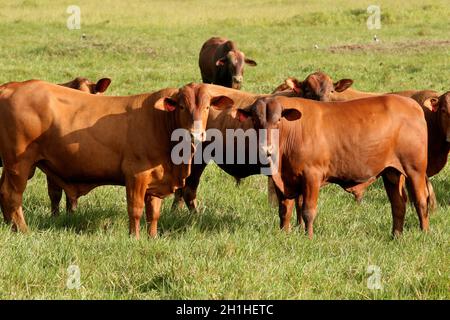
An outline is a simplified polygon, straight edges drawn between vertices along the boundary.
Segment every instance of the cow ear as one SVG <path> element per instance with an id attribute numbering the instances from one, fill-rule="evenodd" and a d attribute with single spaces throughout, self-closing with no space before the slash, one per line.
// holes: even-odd
<path id="1" fill-rule="evenodd" d="M 300 119 L 302 115 L 300 111 L 296 109 L 292 108 L 288 109 L 283 109 L 282 113 L 282 117 L 289 121 L 294 121 Z"/>
<path id="2" fill-rule="evenodd" d="M 225 64 L 227 60 L 227 56 L 226 56 L 224 57 L 223 57 L 216 61 L 216 66 L 221 66 L 225 65 Z"/>
<path id="3" fill-rule="evenodd" d="M 162 97 L 164 98 L 160 98 L 155 104 L 155 109 L 159 109 L 157 110 L 172 112 L 176 110 L 177 105 L 177 101 L 170 97 Z"/>
<path id="4" fill-rule="evenodd" d="M 291 89 L 298 94 L 300 93 L 301 89 L 301 83 L 298 79 L 294 78 L 289 78 L 285 80 L 286 85 Z"/>
<path id="5" fill-rule="evenodd" d="M 438 105 L 439 99 L 435 97 L 433 97 L 431 98 L 426 99 L 423 103 L 424 106 L 434 112 L 436 112 L 438 110 L 439 104 Z"/>
<path id="6" fill-rule="evenodd" d="M 242 109 L 237 109 L 236 112 L 235 117 L 241 122 L 245 122 L 249 117 L 250 119 L 252 115 L 251 111 L 249 111 Z"/>
<path id="7" fill-rule="evenodd" d="M 227 108 L 231 107 L 234 105 L 234 101 L 230 98 L 226 96 L 219 96 L 211 99 L 210 105 L 216 109 L 219 110 L 223 110 Z"/>
<path id="8" fill-rule="evenodd" d="M 111 82 L 111 79 L 109 78 L 103 78 L 99 80 L 98 80 L 95 86 L 95 91 L 101 93 L 105 92 L 109 86 Z"/>
<path id="9" fill-rule="evenodd" d="M 256 61 L 255 61 L 251 59 L 246 58 L 245 57 L 244 62 L 250 66 L 257 66 L 257 65 Z"/>
<path id="10" fill-rule="evenodd" d="M 334 85 L 334 89 L 336 92 L 340 92 L 344 91 L 350 87 L 353 83 L 353 80 L 351 79 L 342 79 L 333 84 Z"/>

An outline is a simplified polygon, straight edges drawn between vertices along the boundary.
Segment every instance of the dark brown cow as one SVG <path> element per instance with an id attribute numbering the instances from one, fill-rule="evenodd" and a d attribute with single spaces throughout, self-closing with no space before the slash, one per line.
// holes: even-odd
<path id="1" fill-rule="evenodd" d="M 14 230 L 26 231 L 27 227 L 22 210 L 22 196 L 31 170 L 37 166 L 63 189 L 69 197 L 75 197 L 99 185 L 126 185 L 130 233 L 139 238 L 139 226 L 143 208 L 147 204 L 147 216 L 149 236 L 156 236 L 157 226 L 160 210 L 161 198 L 173 193 L 176 188 L 182 187 L 190 171 L 190 163 L 174 165 L 170 156 L 172 148 L 171 135 L 177 128 L 184 128 L 197 142 L 205 137 L 205 128 L 210 106 L 221 108 L 232 103 L 227 97 L 211 97 L 208 92 L 200 93 L 201 86 L 191 84 L 179 89 L 165 89 L 154 93 L 123 97 L 110 97 L 87 94 L 41 81 L 33 80 L 20 83 L 10 83 L 0 87 L 0 121 L 5 124 L 0 126 L 0 153 L 4 162 L 0 190 L 0 202 L 5 221 L 12 224 Z M 197 106 L 196 99 L 199 95 L 208 101 L 207 106 Z"/>
<path id="2" fill-rule="evenodd" d="M 237 115 L 239 119 L 251 118 L 256 129 L 267 129 L 268 143 L 266 150 L 274 150 L 270 140 L 271 130 L 279 130 L 279 161 L 278 172 L 271 177 L 275 183 L 279 198 L 280 227 L 289 231 L 292 210 L 286 207 L 285 200 L 297 198 L 302 195 L 303 201 L 301 214 L 309 237 L 313 237 L 313 223 L 317 210 L 317 203 L 320 187 L 327 183 L 336 183 L 345 188 L 359 185 L 377 177 L 382 176 L 392 208 L 393 220 L 393 234 L 397 235 L 402 233 L 406 208 L 406 197 L 404 196 L 401 175 L 406 176 L 407 183 L 410 184 L 422 230 L 428 230 L 428 192 L 426 186 L 427 148 L 427 128 L 421 108 L 414 100 L 394 95 L 381 96 L 338 103 L 326 103 L 298 98 L 279 97 L 259 100 L 252 106 L 238 111 Z"/>
<path id="3" fill-rule="evenodd" d="M 224 38 L 214 37 L 206 41 L 202 47 L 199 56 L 199 65 L 203 82 L 213 84 L 219 85 L 236 89 L 240 89 L 243 81 L 244 68 L 244 64 L 247 64 L 251 66 L 256 66 L 257 64 L 254 60 L 248 59 L 242 51 L 238 50 L 236 44 L 232 41 Z"/>
<path id="4" fill-rule="evenodd" d="M 427 174 L 430 178 L 440 172 L 445 166 L 447 162 L 450 149 L 450 91 L 438 97 L 429 97 L 424 100 L 423 104 L 431 109 L 423 108 L 428 126 L 428 134 L 429 138 L 428 151 L 429 155 L 428 160 Z"/>
<path id="5" fill-rule="evenodd" d="M 272 96 L 274 95 L 260 95 L 214 85 L 203 85 L 212 95 L 220 95 L 228 97 L 233 101 L 233 109 L 226 109 L 222 111 L 216 110 L 211 110 L 209 116 L 207 124 L 207 129 L 219 129 L 223 138 L 223 157 L 227 158 L 227 148 L 226 150 L 227 139 L 226 130 L 236 130 L 240 129 L 245 130 L 252 128 L 251 120 L 243 123 L 235 120 L 235 109 L 252 105 L 258 98 Z M 186 184 L 184 188 L 177 190 L 172 207 L 174 209 L 183 205 L 183 199 L 190 211 L 197 211 L 197 202 L 196 195 L 201 176 L 207 165 L 206 162 L 192 164 L 191 173 L 186 180 Z M 232 176 L 238 181 L 251 175 L 260 174 L 261 170 L 261 163 L 251 164 L 238 164 L 235 160 L 235 164 L 225 163 L 218 163 L 217 165 L 228 174 Z M 210 141 L 206 141 L 197 149 L 204 150 L 210 143 Z M 290 92 L 277 93 L 276 95 L 289 96 L 295 96 Z M 248 160 L 248 144 L 246 144 L 244 152 Z"/>

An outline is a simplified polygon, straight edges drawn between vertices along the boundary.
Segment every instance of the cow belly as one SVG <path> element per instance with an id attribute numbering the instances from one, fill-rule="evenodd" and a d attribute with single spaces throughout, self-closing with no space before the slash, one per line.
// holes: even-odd
<path id="1" fill-rule="evenodd" d="M 123 182 L 123 177 L 120 164 L 121 160 L 119 156 L 115 153 L 106 148 L 99 146 L 96 148 L 90 148 L 85 150 L 77 144 L 70 144 L 62 147 L 54 146 L 50 152 L 46 152 L 42 161 L 48 169 L 58 176 L 67 181 L 80 182 L 96 182 L 100 181 Z"/>

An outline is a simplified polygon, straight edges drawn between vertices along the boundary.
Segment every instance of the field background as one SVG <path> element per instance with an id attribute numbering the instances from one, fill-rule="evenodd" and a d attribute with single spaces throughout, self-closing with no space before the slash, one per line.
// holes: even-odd
<path id="1" fill-rule="evenodd" d="M 415 211 L 408 207 L 404 236 L 394 241 L 390 235 L 392 221 L 389 203 L 380 182 L 371 187 L 362 204 L 357 206 L 350 195 L 335 186 L 322 188 L 313 242 L 297 229 L 289 234 L 279 232 L 277 210 L 267 205 L 266 180 L 263 176 L 249 177 L 238 188 L 231 177 L 212 165 L 206 169 L 199 191 L 201 214 L 191 216 L 186 210 L 170 213 L 171 197 L 165 201 L 159 226 L 159 239 L 149 240 L 145 236 L 139 241 L 129 239 L 124 187 L 103 187 L 80 199 L 79 210 L 72 216 L 51 217 L 44 175 L 40 173 L 30 180 L 24 199 L 25 216 L 32 231 L 29 235 L 12 234 L 4 223 L 0 227 L 0 298 L 101 299 L 206 299 L 450 299 L 449 275 L 450 172 L 448 168 L 432 179 L 439 202 L 439 209 L 431 218 L 431 233 L 420 233 Z M 100 1 L 0 0 L 0 83 L 34 78 L 63 83 L 78 75 L 94 79 L 107 76 L 113 79 L 108 95 L 122 95 L 146 92 L 166 87 L 179 87 L 186 83 L 201 80 L 196 59 L 202 43 L 211 36 L 220 35 L 234 39 L 246 55 L 259 63 L 255 68 L 246 68 L 244 91 L 268 93 L 289 75 L 302 78 L 320 68 L 336 79 L 353 78 L 357 89 L 376 91 L 419 89 L 449 90 L 450 50 L 450 8 L 447 0 L 417 1 L 300 1 L 296 0 L 196 1 Z M 367 7 L 372 4 L 381 5 L 381 30 L 367 30 Z M 81 30 L 68 30 L 66 9 L 71 3 L 81 7 Z M 66 287 L 67 269 L 72 263 L 81 269 L 81 289 L 72 291 Z M 382 290 L 372 290 L 367 287 L 368 265 L 380 266 Z M 375 33 L 381 42 L 372 41 Z"/>

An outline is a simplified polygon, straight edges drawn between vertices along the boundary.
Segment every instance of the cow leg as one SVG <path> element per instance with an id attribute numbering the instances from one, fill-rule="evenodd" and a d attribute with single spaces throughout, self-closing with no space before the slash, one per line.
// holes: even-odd
<path id="1" fill-rule="evenodd" d="M 411 190 L 415 208 L 418 215 L 421 230 L 425 231 L 429 231 L 429 216 L 428 212 L 429 204 L 429 197 L 427 189 L 427 180 L 425 175 L 420 174 L 416 172 L 411 172 L 413 173 L 408 173 L 407 181 L 410 185 Z"/>
<path id="2" fill-rule="evenodd" d="M 403 230 L 405 214 L 406 212 L 406 203 L 405 190 L 402 178 L 400 172 L 390 172 L 382 175 L 383 181 L 387 195 L 391 204 L 391 209 L 393 220 L 393 227 L 392 232 L 395 237 L 401 234 Z"/>
<path id="3" fill-rule="evenodd" d="M 429 205 L 430 213 L 431 213 L 437 209 L 437 201 L 433 186 L 432 186 L 431 182 L 427 176 L 427 187 L 429 195 Z"/>
<path id="4" fill-rule="evenodd" d="M 148 235 L 153 238 L 157 238 L 157 225 L 160 215 L 161 203 L 162 205 L 162 199 L 150 195 L 146 195 L 145 203 L 146 207 L 146 217 L 147 221 Z"/>
<path id="5" fill-rule="evenodd" d="M 173 199 L 171 210 L 174 211 L 182 208 L 183 204 L 183 188 L 179 188 L 175 191 L 174 196 L 174 201 Z"/>
<path id="6" fill-rule="evenodd" d="M 22 163 L 13 168 L 7 167 L 5 166 L 2 174 L 0 190 L 0 204 L 6 224 L 12 224 L 12 230 L 15 231 L 27 232 L 28 228 L 23 214 L 22 203 L 22 197 L 27 183 L 30 167 L 26 164 Z"/>
<path id="7" fill-rule="evenodd" d="M 284 231 L 289 232 L 291 229 L 290 221 L 292 216 L 294 204 L 294 200 L 285 198 L 283 194 L 276 186 L 273 182 L 269 176 L 269 182 L 268 189 L 269 195 L 275 192 L 278 202 L 279 210 L 280 224 L 280 228 Z"/>
<path id="8" fill-rule="evenodd" d="M 59 187 L 52 179 L 47 176 L 47 179 L 48 193 L 51 203 L 51 212 L 53 216 L 55 216 L 59 215 L 59 206 L 62 196 L 62 188 Z"/>
<path id="9" fill-rule="evenodd" d="M 181 197 L 183 198 L 190 212 L 197 212 L 198 206 L 196 196 L 198 186 L 200 182 L 200 178 L 207 164 L 203 163 L 201 164 L 193 164 L 191 167 L 191 172 L 186 180 L 185 185 L 181 190 L 179 189 L 176 191 L 174 200 L 172 204 L 172 211 L 182 206 Z"/>
<path id="10" fill-rule="evenodd" d="M 313 223 L 315 219 L 317 212 L 317 204 L 321 183 L 319 179 L 311 177 L 313 178 L 306 179 L 303 192 L 303 197 L 302 216 L 305 223 L 305 230 L 307 233 L 309 238 L 312 239 L 313 235 Z"/>
<path id="11" fill-rule="evenodd" d="M 291 229 L 290 220 L 291 220 L 294 204 L 294 200 L 292 199 L 280 198 L 279 201 L 279 210 L 280 224 L 280 228 L 284 231 L 289 232 Z"/>
<path id="12" fill-rule="evenodd" d="M 129 217 L 129 234 L 139 240 L 140 232 L 140 222 L 143 212 L 144 207 L 146 190 L 150 180 L 145 178 L 147 176 L 141 175 L 139 176 L 130 178 L 126 183 L 127 201 L 127 209 Z"/>
<path id="13" fill-rule="evenodd" d="M 299 227 L 301 227 L 303 223 L 302 213 L 303 199 L 302 195 L 299 195 L 295 200 L 295 204 L 297 216 L 297 223 Z"/>
<path id="14" fill-rule="evenodd" d="M 78 197 L 76 196 L 69 196 L 66 192 L 66 209 L 67 213 L 71 214 L 76 210 L 78 203 Z"/>

